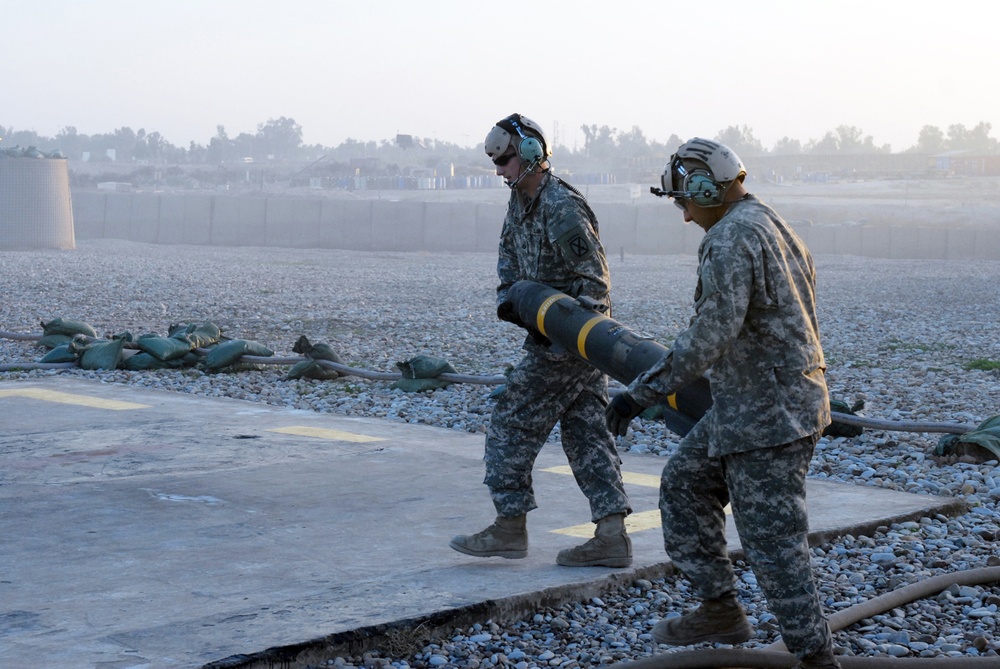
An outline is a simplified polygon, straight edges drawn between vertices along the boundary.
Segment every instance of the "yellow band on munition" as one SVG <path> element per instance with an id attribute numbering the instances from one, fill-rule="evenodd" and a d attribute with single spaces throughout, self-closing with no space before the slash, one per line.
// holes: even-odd
<path id="1" fill-rule="evenodd" d="M 670 394 L 667 398 L 668 405 L 674 410 L 678 410 L 676 394 Z"/>
<path id="2" fill-rule="evenodd" d="M 568 297 L 560 292 L 547 298 L 539 307 L 536 320 L 538 330 L 542 335 L 547 336 L 544 325 L 544 322 L 546 314 L 551 305 L 563 298 Z"/>
<path id="3" fill-rule="evenodd" d="M 589 360 L 586 351 L 586 339 L 590 331 L 597 323 L 607 318 L 601 315 L 598 315 L 586 322 L 579 331 L 577 341 L 577 347 L 579 355 L 585 360 Z"/>

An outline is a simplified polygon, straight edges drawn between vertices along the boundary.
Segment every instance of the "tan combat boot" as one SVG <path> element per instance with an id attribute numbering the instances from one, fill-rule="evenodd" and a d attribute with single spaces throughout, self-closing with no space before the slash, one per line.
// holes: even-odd
<path id="1" fill-rule="evenodd" d="M 557 564 L 570 567 L 599 566 L 619 568 L 631 566 L 632 560 L 632 543 L 626 532 L 624 522 L 626 514 L 613 514 L 600 519 L 597 523 L 594 537 L 581 545 L 560 551 L 557 556 Z"/>
<path id="2" fill-rule="evenodd" d="M 717 599 L 704 601 L 698 609 L 684 615 L 660 621 L 653 627 L 652 636 L 657 643 L 677 646 L 708 642 L 728 644 L 737 644 L 750 640 L 753 630 L 734 594 Z"/>
<path id="3" fill-rule="evenodd" d="M 508 518 L 498 516 L 492 525 L 480 532 L 472 535 L 459 535 L 454 537 L 449 544 L 453 549 L 462 553 L 478 557 L 501 557 L 511 559 L 519 559 L 527 556 L 528 548 L 528 537 L 526 527 L 526 515 L 522 515 Z"/>

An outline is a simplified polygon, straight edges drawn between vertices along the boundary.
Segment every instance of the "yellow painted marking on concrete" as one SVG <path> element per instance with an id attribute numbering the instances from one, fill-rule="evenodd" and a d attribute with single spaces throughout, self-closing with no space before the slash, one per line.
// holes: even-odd
<path id="1" fill-rule="evenodd" d="M 629 533 L 661 528 L 660 510 L 634 512 L 626 517 L 626 529 Z M 623 483 L 646 487 L 659 488 L 660 484 L 660 476 L 650 475 L 641 473 L 622 471 Z M 583 538 L 588 538 L 594 535 L 594 523 L 586 523 L 570 527 L 550 530 L 554 533 Z M 540 471 L 572 476 L 572 471 L 569 465 L 545 468 Z M 728 504 L 724 510 L 727 515 L 731 515 L 731 508 Z"/>
<path id="2" fill-rule="evenodd" d="M 330 440 L 363 443 L 383 441 L 384 439 L 366 435 L 331 429 L 302 426 L 290 426 L 286 427 L 272 429 L 268 431 L 301 436 L 313 437 Z"/>
<path id="3" fill-rule="evenodd" d="M 641 532 L 645 530 L 654 530 L 660 528 L 660 510 L 656 509 L 652 511 L 638 511 L 625 518 L 625 532 Z M 579 537 L 584 540 L 594 536 L 594 523 L 586 523 L 582 525 L 575 525 L 571 527 L 563 527 L 557 530 L 552 530 L 552 534 L 564 534 L 570 537 Z"/>
<path id="4" fill-rule="evenodd" d="M 8 389 L 0 390 L 0 397 L 24 397 L 44 401 L 112 410 L 130 410 L 148 408 L 152 405 L 122 401 L 104 399 L 85 395 L 81 395 L 37 388 L 24 388 L 22 389 Z"/>
<path id="5" fill-rule="evenodd" d="M 551 305 L 563 298 L 568 297 L 560 292 L 547 298 L 538 309 L 536 319 L 537 328 L 541 334 L 547 336 L 544 327 L 544 320 L 547 312 Z"/>
<path id="6" fill-rule="evenodd" d="M 659 488 L 660 482 L 660 477 L 646 474 L 622 471 L 622 476 L 624 483 L 647 487 Z M 572 476 L 572 469 L 567 465 L 546 468 L 541 470 L 546 472 Z"/>
<path id="7" fill-rule="evenodd" d="M 676 394 L 670 394 L 667 398 L 668 404 L 672 409 L 676 410 L 678 409 L 677 402 Z"/>
<path id="8" fill-rule="evenodd" d="M 594 326 L 606 318 L 602 315 L 598 315 L 589 320 L 588 322 L 583 325 L 578 334 L 577 347 L 580 354 L 585 360 L 589 360 L 586 353 L 586 339 L 589 333 Z"/>

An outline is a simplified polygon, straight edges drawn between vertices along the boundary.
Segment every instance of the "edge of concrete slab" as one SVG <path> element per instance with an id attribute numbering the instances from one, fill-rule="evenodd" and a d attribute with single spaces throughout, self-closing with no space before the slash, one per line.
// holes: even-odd
<path id="1" fill-rule="evenodd" d="M 503 623 L 513 621 L 539 609 L 557 607 L 568 602 L 586 600 L 629 585 L 640 579 L 653 580 L 676 574 L 675 566 L 668 559 L 662 562 L 613 572 L 593 580 L 560 585 L 436 612 L 428 615 L 402 619 L 390 623 L 367 626 L 299 643 L 269 648 L 257 653 L 236 655 L 206 664 L 201 669 L 272 669 L 277 664 L 288 669 L 294 669 L 338 656 L 356 656 L 383 645 L 413 643 L 417 649 L 425 645 L 421 640 L 487 620 Z M 912 521 L 934 514 L 957 516 L 969 511 L 969 505 L 961 500 L 953 499 L 943 503 L 930 503 L 924 507 L 895 515 L 864 522 L 809 533 L 809 546 L 821 545 L 846 534 L 863 535 L 873 533 L 881 526 Z M 729 552 L 733 561 L 746 559 L 741 548 Z"/>
<path id="2" fill-rule="evenodd" d="M 659 563 L 623 570 L 616 570 L 598 578 L 555 586 L 435 612 L 428 615 L 402 619 L 388 623 L 361 627 L 350 631 L 333 634 L 305 642 L 270 648 L 258 653 L 233 656 L 206 664 L 201 669 L 270 669 L 277 664 L 290 669 L 339 655 L 359 655 L 395 637 L 405 636 L 419 630 L 422 638 L 466 626 L 489 619 L 500 623 L 512 621 L 538 609 L 556 607 L 568 602 L 597 597 L 614 589 L 626 587 L 639 579 L 657 579 L 674 573 L 675 569 L 669 559 Z M 583 569 L 604 570 L 600 567 Z"/>

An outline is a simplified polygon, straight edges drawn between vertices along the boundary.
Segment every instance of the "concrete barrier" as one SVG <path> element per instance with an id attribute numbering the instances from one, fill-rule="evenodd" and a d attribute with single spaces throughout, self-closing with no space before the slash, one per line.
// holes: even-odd
<path id="1" fill-rule="evenodd" d="M 946 259 L 948 255 L 948 244 L 949 236 L 953 231 L 942 228 L 917 228 L 915 237 L 916 242 L 912 257 L 919 259 Z"/>
<path id="2" fill-rule="evenodd" d="M 157 244 L 188 244 L 192 242 L 186 238 L 184 227 L 184 197 L 161 197 L 160 201 Z"/>
<path id="3" fill-rule="evenodd" d="M 73 195 L 73 212 L 77 239 L 114 238 L 150 243 L 234 246 L 280 246 L 298 248 L 330 248 L 352 250 L 479 252 L 495 253 L 507 207 L 503 204 L 377 200 L 344 200 L 202 194 L 93 193 L 83 192 Z M 797 219 L 793 227 L 815 254 L 855 255 L 880 258 L 942 259 L 1000 259 L 1000 230 L 906 225 L 810 225 Z M 695 255 L 705 234 L 697 225 L 684 223 L 679 212 L 664 204 L 594 204 L 607 254 Z"/>
<path id="4" fill-rule="evenodd" d="M 1000 259 L 1000 230 L 977 229 L 975 236 L 975 253 L 974 258 L 983 260 Z"/>
<path id="5" fill-rule="evenodd" d="M 632 254 L 638 246 L 636 236 L 639 211 L 638 207 L 627 207 L 605 204 L 593 204 L 592 207 L 598 219 L 601 239 L 608 255 L 619 254 L 624 250 Z"/>
<path id="6" fill-rule="evenodd" d="M 142 193 L 135 193 L 130 198 L 131 208 L 129 224 L 130 234 L 129 239 L 145 243 L 158 243 L 160 220 L 160 211 L 161 199 L 159 195 Z"/>
<path id="7" fill-rule="evenodd" d="M 332 248 L 352 250 L 373 250 L 372 227 L 372 200 L 354 200 L 340 201 L 326 200 L 322 203 L 321 214 L 321 245 L 325 248 Z"/>
<path id="8" fill-rule="evenodd" d="M 377 200 L 372 203 L 371 212 L 371 227 L 373 244 L 378 250 L 397 251 L 417 251 L 424 250 L 424 220 L 426 203 L 418 201 L 391 201 Z"/>
<path id="9" fill-rule="evenodd" d="M 61 249 L 75 249 L 74 215 L 66 159 L 4 156 L 0 161 L 0 250 L 52 248 Z"/>
<path id="10" fill-rule="evenodd" d="M 833 253 L 837 255 L 855 255 L 859 256 L 863 255 L 863 232 L 860 226 L 839 226 L 835 228 L 836 241 Z"/>
<path id="11" fill-rule="evenodd" d="M 623 245 L 627 253 L 639 255 L 660 255 L 683 254 L 685 248 L 683 231 L 681 227 L 683 223 L 677 210 L 671 207 L 676 213 L 670 212 L 667 208 L 656 206 L 637 206 L 635 229 L 634 234 L 628 237 Z M 675 221 L 670 218 L 679 219 Z"/>
<path id="12" fill-rule="evenodd" d="M 489 252 L 493 253 L 497 251 L 504 218 L 507 210 L 506 205 L 496 205 L 478 204 L 476 208 L 476 241 L 475 250 L 479 252 Z"/>
<path id="13" fill-rule="evenodd" d="M 307 200 L 284 198 L 267 198 L 262 245 L 281 247 L 315 248 L 320 246 L 321 211 L 323 202 L 316 200 Z"/>
<path id="14" fill-rule="evenodd" d="M 871 257 L 885 258 L 890 257 L 891 249 L 891 230 L 887 227 L 861 227 L 862 243 L 862 256 Z"/>
<path id="15" fill-rule="evenodd" d="M 132 194 L 124 194 L 113 196 L 109 193 L 106 199 L 104 229 L 104 236 L 110 238 L 132 240 L 131 209 Z"/>
<path id="16" fill-rule="evenodd" d="M 72 201 L 75 236 L 82 239 L 106 237 L 105 231 L 106 211 L 106 194 L 98 192 L 73 192 Z"/>
<path id="17" fill-rule="evenodd" d="M 425 210 L 423 249 L 427 251 L 468 252 L 476 251 L 477 224 L 476 203 L 449 203 L 427 202 Z"/>

